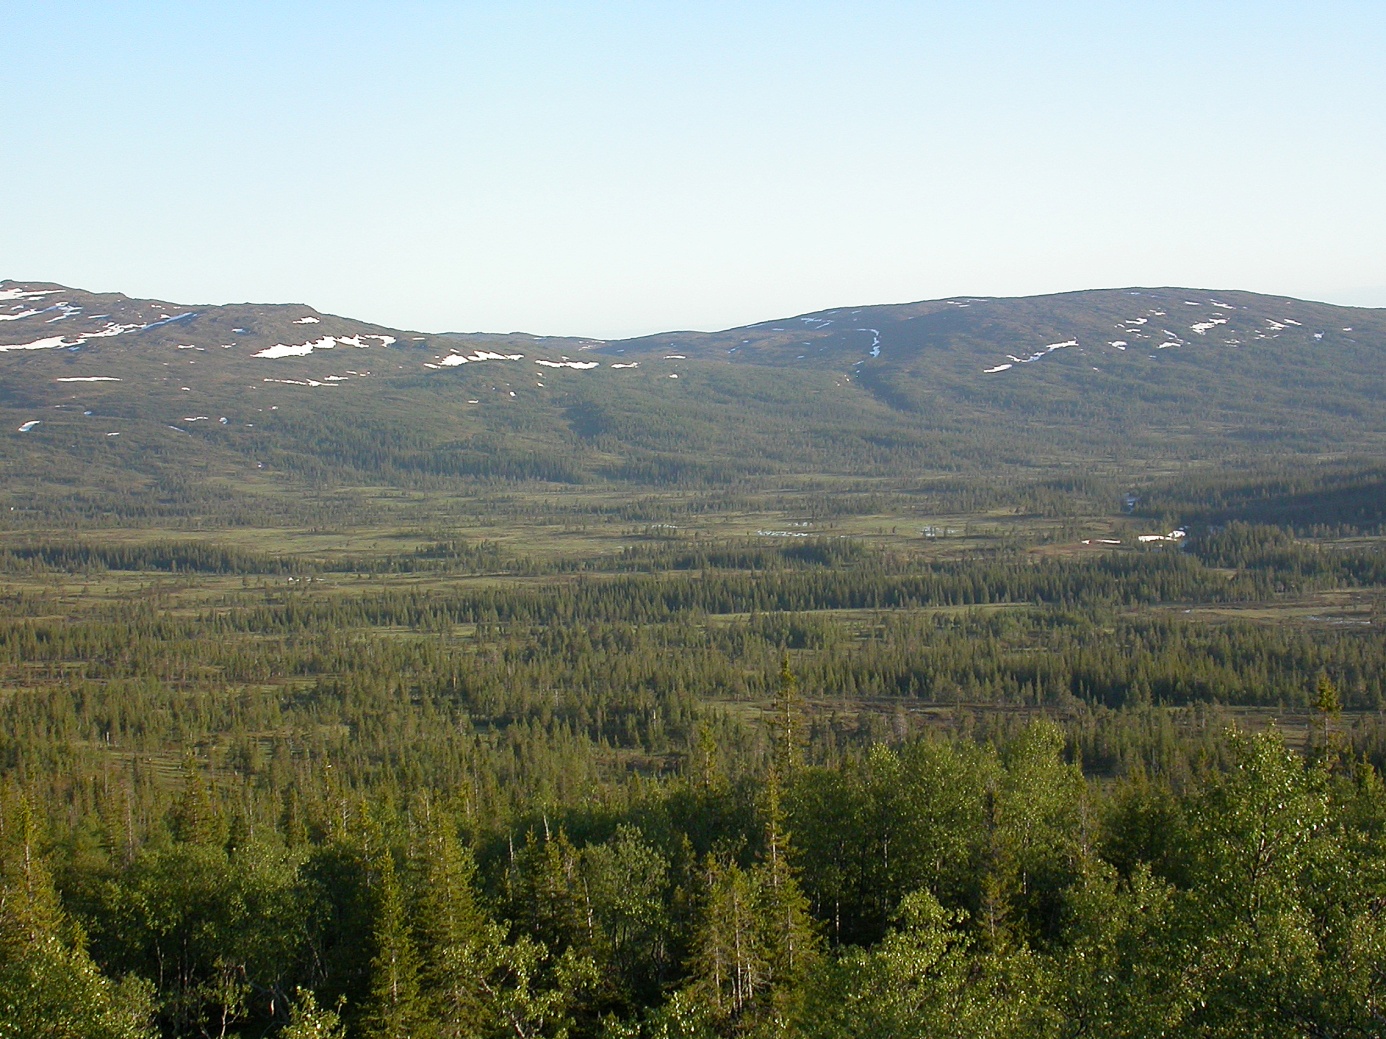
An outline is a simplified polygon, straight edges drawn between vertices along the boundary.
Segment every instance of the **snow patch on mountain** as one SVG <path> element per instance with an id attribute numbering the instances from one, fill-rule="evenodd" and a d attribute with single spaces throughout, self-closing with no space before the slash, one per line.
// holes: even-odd
<path id="1" fill-rule="evenodd" d="M 1196 323 L 1190 326 L 1190 329 L 1197 334 L 1204 335 L 1210 330 L 1220 325 L 1227 324 L 1228 318 L 1213 318 L 1208 321 Z"/>
<path id="2" fill-rule="evenodd" d="M 478 349 L 469 355 L 462 355 L 455 352 L 441 359 L 438 366 L 445 367 L 454 367 L 469 363 L 498 360 L 503 361 L 517 361 L 523 359 L 524 354 L 504 354 L 492 351 Z"/>
<path id="3" fill-rule="evenodd" d="M 355 336 L 325 336 L 317 340 L 301 344 L 278 344 L 256 352 L 251 356 L 271 359 L 295 356 L 308 356 L 316 350 L 333 349 L 339 345 L 365 349 L 373 345 L 363 340 L 370 339 L 378 340 L 381 347 L 387 347 L 396 342 L 396 338 L 386 335 L 359 334 Z"/>
<path id="4" fill-rule="evenodd" d="M 195 312 L 188 312 L 146 324 L 135 322 L 127 323 L 109 322 L 101 329 L 73 334 L 70 340 L 65 336 L 47 337 L 24 344 L 0 344 L 0 352 L 18 350 L 55 349 L 80 346 L 93 339 L 108 338 L 145 330 L 195 317 Z M 63 313 L 59 317 L 50 320 L 60 320 L 81 309 L 58 303 L 54 309 L 62 309 Z"/>
<path id="5" fill-rule="evenodd" d="M 318 349 L 333 349 L 337 343 L 333 336 L 326 336 L 319 340 L 295 345 L 280 344 L 257 351 L 251 356 L 266 358 L 278 358 L 294 356 L 306 356 Z"/>
<path id="6" fill-rule="evenodd" d="M 45 338 L 29 343 L 0 345 L 0 352 L 53 349 L 69 346 L 78 345 L 77 343 L 68 343 L 65 336 L 58 336 Z"/>
<path id="7" fill-rule="evenodd" d="M 1013 362 L 1019 364 L 1027 364 L 1041 359 L 1058 350 L 1079 346 L 1078 341 L 1074 339 L 1058 343 L 1049 344 L 1042 349 L 1024 358 L 1008 354 L 1007 357 Z"/>
<path id="8" fill-rule="evenodd" d="M 379 340 L 381 347 L 388 347 L 398 341 L 393 337 L 387 335 L 360 334 L 349 337 L 337 336 L 337 344 L 359 348 L 369 348 L 370 344 L 363 342 L 366 338 Z"/>

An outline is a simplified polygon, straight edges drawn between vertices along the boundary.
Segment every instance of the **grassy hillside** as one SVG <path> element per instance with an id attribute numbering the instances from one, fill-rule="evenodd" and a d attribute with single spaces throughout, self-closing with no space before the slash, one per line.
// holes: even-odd
<path id="1" fill-rule="evenodd" d="M 1022 508 L 1036 497 L 1099 496 L 1112 508 L 1128 490 L 1226 468 L 1256 471 L 1286 463 L 1317 465 L 1380 455 L 1386 430 L 1386 317 L 1379 313 L 1241 293 L 1186 290 L 1106 290 L 1022 299 L 970 299 L 829 311 L 717 333 L 679 333 L 618 343 L 508 335 L 428 335 L 373 326 L 295 306 L 185 306 L 6 281 L 0 290 L 0 466 L 5 514 L 93 519 L 140 515 L 237 521 L 359 513 L 366 522 L 386 488 L 429 501 L 421 517 L 481 492 L 557 496 L 582 513 L 608 509 L 608 498 L 666 494 L 780 496 L 822 507 L 822 491 L 913 496 L 956 492 Z"/>

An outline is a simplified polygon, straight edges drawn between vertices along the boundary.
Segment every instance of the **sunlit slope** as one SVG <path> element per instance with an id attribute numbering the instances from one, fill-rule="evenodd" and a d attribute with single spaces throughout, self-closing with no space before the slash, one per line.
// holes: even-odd
<path id="1" fill-rule="evenodd" d="M 603 346 L 628 357 L 661 356 L 676 352 L 692 357 L 801 369 L 851 371 L 876 398 L 903 412 L 920 416 L 991 416 L 1016 430 L 1067 429 L 1081 442 L 1100 429 L 1106 442 L 1154 449 L 1163 437 L 1175 442 L 1207 437 L 1209 449 L 1229 441 L 1273 441 L 1292 449 L 1326 450 L 1381 433 L 1386 392 L 1386 314 L 1379 310 L 1340 307 L 1253 293 L 1172 288 L 1097 290 L 1014 299 L 958 298 L 901 305 L 833 309 L 716 333 L 675 333 Z"/>
<path id="2" fill-rule="evenodd" d="M 1100 458 L 1131 467 L 1151 460 L 1379 453 L 1386 437 L 1386 314 L 1252 294 L 1184 289 L 1104 290 L 1019 299 L 959 299 L 828 311 L 715 333 L 677 333 L 620 342 L 510 335 L 433 334 L 386 328 L 293 305 L 190 306 L 87 293 L 54 285 L 2 282 L 0 290 L 0 468 L 13 508 L 32 495 L 156 497 L 363 484 L 448 489 L 479 480 L 708 486 L 780 474 L 898 477 L 1006 466 L 1085 467 Z"/>

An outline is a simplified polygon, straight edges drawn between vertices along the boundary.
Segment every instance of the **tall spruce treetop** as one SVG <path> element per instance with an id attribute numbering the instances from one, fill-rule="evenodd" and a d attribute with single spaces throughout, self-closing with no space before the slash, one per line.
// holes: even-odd
<path id="1" fill-rule="evenodd" d="M 772 706 L 771 724 L 773 743 L 772 767 L 782 782 L 790 782 L 803 765 L 803 751 L 809 739 L 803 701 L 797 679 L 791 668 L 787 652 L 782 658 L 776 694 Z"/>
<path id="2" fill-rule="evenodd" d="M 373 932 L 374 955 L 371 964 L 371 1006 L 367 1018 L 366 1035 L 373 1039 L 410 1039 L 423 1022 L 425 1010 L 420 992 L 418 950 L 408 924 L 407 904 L 391 850 L 381 846 L 372 865 L 375 883 L 375 922 Z"/>

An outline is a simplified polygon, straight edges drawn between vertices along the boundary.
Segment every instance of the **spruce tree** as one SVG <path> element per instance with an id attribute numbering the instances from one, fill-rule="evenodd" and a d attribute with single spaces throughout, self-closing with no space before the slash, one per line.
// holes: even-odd
<path id="1" fill-rule="evenodd" d="M 469 849 L 459 841 L 452 819 L 445 812 L 435 812 L 417 854 L 418 891 L 414 913 L 421 954 L 421 979 L 425 1004 L 440 1036 L 452 1039 L 478 1034 L 484 1016 L 483 997 L 484 945 L 495 938 L 475 898 L 475 865 Z"/>
<path id="2" fill-rule="evenodd" d="M 798 682 L 790 666 L 789 656 L 786 652 L 782 658 L 776 693 L 773 702 L 770 722 L 773 747 L 772 764 L 781 781 L 791 783 L 803 764 L 803 752 L 809 737 L 803 701 Z"/>
<path id="3" fill-rule="evenodd" d="M 375 916 L 372 938 L 374 953 L 371 964 L 371 1004 L 367 1015 L 365 1035 L 372 1039 L 411 1039 L 424 1019 L 423 1007 L 419 987 L 419 958 L 409 926 L 406 903 L 392 853 L 387 847 L 376 849 L 373 865 L 375 885 Z"/>

